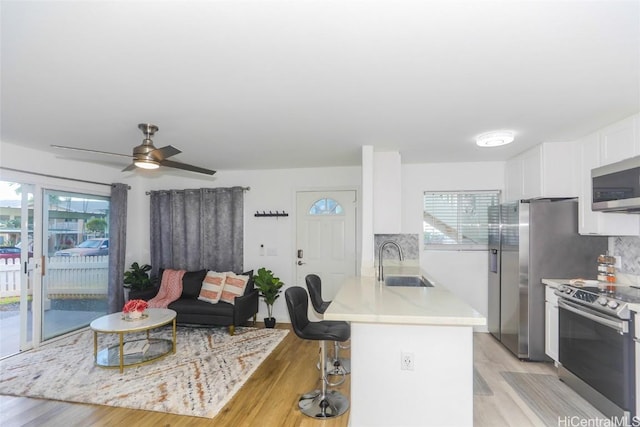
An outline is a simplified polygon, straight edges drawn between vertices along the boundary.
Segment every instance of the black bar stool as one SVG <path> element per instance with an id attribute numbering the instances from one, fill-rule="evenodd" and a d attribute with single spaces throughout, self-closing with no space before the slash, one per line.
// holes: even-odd
<path id="1" fill-rule="evenodd" d="M 320 314 L 324 314 L 324 313 L 331 303 L 331 301 L 324 301 L 321 294 L 322 286 L 320 277 L 315 274 L 310 274 L 305 277 L 306 284 L 309 292 L 309 296 L 314 310 Z M 350 359 L 346 358 L 341 358 L 339 355 L 340 343 L 335 340 L 333 354 L 329 363 L 329 369 L 328 375 L 342 375 L 350 373 Z"/>
<path id="2" fill-rule="evenodd" d="M 345 413 L 349 407 L 349 402 L 346 396 L 336 390 L 327 390 L 326 357 L 326 340 L 344 342 L 350 338 L 350 327 L 348 323 L 343 321 L 328 321 L 310 322 L 308 318 L 308 295 L 304 288 L 296 286 L 287 289 L 284 294 L 294 333 L 301 339 L 320 341 L 321 389 L 303 394 L 299 400 L 299 408 L 305 415 L 316 418 L 329 418 L 339 416 Z"/>

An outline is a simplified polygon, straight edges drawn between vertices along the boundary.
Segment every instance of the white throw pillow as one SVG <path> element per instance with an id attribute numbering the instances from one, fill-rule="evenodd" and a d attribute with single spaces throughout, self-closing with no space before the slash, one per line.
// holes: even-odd
<path id="1" fill-rule="evenodd" d="M 222 295 L 226 277 L 226 273 L 222 273 L 213 271 L 208 271 L 202 283 L 202 287 L 198 299 L 204 301 L 211 303 L 218 303 Z"/>
<path id="2" fill-rule="evenodd" d="M 220 300 L 229 303 L 234 304 L 236 297 L 244 294 L 246 287 L 250 278 L 249 276 L 241 275 L 237 275 L 231 272 L 227 272 L 226 275 L 225 283 Z"/>

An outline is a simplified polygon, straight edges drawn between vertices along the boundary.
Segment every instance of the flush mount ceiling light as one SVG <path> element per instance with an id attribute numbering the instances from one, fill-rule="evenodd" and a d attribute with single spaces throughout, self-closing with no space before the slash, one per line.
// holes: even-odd
<path id="1" fill-rule="evenodd" d="M 483 147 L 494 147 L 508 144 L 514 141 L 514 131 L 502 130 L 500 131 L 495 131 L 484 133 L 476 137 L 476 142 L 478 146 Z"/>

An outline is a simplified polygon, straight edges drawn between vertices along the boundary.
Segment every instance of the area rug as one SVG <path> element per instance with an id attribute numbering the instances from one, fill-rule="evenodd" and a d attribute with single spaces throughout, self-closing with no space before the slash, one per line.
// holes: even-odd
<path id="1" fill-rule="evenodd" d="M 226 328 L 193 328 L 179 327 L 177 335 L 177 352 L 150 364 L 128 368 L 121 374 L 118 369 L 107 369 L 94 366 L 93 355 L 93 332 L 85 331 L 18 355 L 0 361 L 0 394 L 122 407 L 209 418 L 213 418 L 242 386 L 267 356 L 271 353 L 287 334 L 287 330 L 238 327 L 234 336 L 230 336 Z M 116 342 L 117 335 L 100 334 L 100 347 Z M 153 337 L 171 338 L 171 328 L 163 328 L 151 332 Z M 144 338 L 144 335 L 128 334 L 127 339 Z"/>
<path id="2" fill-rule="evenodd" d="M 595 423 L 597 418 L 602 423 L 611 421 L 565 384 L 559 380 L 557 376 L 552 375 L 510 372 L 500 372 L 508 384 L 517 392 L 519 396 L 543 422 L 546 426 L 568 425 L 572 424 L 566 420 L 590 420 Z M 592 425 L 607 425 L 609 424 L 588 424 Z"/>

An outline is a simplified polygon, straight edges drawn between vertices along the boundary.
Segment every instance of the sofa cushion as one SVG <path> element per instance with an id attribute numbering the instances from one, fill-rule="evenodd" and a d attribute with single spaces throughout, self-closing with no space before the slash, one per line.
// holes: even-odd
<path id="1" fill-rule="evenodd" d="M 230 304 L 222 302 L 215 304 L 211 304 L 207 302 L 196 299 L 180 299 L 169 304 L 169 308 L 179 313 L 188 313 L 196 315 L 223 316 L 227 316 L 233 318 L 234 306 Z"/>
<path id="2" fill-rule="evenodd" d="M 201 270 L 197 271 L 186 272 L 183 278 L 183 290 L 181 298 L 190 298 L 197 299 L 200 293 L 200 292 L 205 275 L 206 277 L 207 270 Z"/>
<path id="3" fill-rule="evenodd" d="M 236 297 L 244 295 L 245 290 L 250 279 L 250 276 L 244 275 L 237 275 L 231 272 L 228 272 L 225 281 L 225 283 L 220 300 L 220 301 L 229 303 L 234 305 Z"/>
<path id="4" fill-rule="evenodd" d="M 202 283 L 202 287 L 199 294 L 198 299 L 209 303 L 217 303 L 220 299 L 225 282 L 226 277 L 226 273 L 222 273 L 213 271 L 208 271 Z"/>

